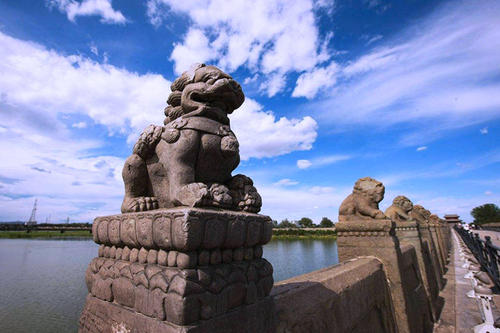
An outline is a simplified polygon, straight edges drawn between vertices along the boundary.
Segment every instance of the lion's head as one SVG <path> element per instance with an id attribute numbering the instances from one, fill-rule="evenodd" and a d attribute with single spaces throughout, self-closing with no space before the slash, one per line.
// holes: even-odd
<path id="1" fill-rule="evenodd" d="M 353 189 L 353 193 L 359 194 L 369 198 L 372 201 L 378 203 L 383 200 L 385 192 L 385 188 L 382 183 L 370 177 L 365 177 L 357 180 L 355 184 Z"/>
<path id="2" fill-rule="evenodd" d="M 406 197 L 401 195 L 394 198 L 393 203 L 396 206 L 400 208 L 405 212 L 408 214 L 413 208 L 413 203 Z"/>
<path id="3" fill-rule="evenodd" d="M 166 118 L 164 122 L 166 124 L 181 116 L 202 116 L 213 119 L 225 124 L 229 123 L 228 115 L 243 104 L 245 98 L 240 85 L 230 76 L 214 66 L 208 66 L 204 64 L 196 64 L 190 71 L 186 71 L 172 83 L 171 88 L 172 92 L 167 101 L 168 105 L 165 109 Z"/>

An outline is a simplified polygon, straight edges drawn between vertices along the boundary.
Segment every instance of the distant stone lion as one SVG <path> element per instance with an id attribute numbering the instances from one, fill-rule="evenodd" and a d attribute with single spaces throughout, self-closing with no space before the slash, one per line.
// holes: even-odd
<path id="1" fill-rule="evenodd" d="M 121 209 L 122 213 L 142 211 L 179 206 L 202 207 L 217 207 L 257 213 L 260 209 L 262 201 L 250 178 L 243 175 L 232 176 L 231 172 L 237 167 L 240 161 L 238 140 L 230 127 L 229 114 L 242 105 L 245 98 L 240 85 L 233 78 L 216 67 L 200 64 L 185 72 L 172 83 L 165 113 L 164 126 L 149 125 L 139 138 L 133 149 L 133 154 L 126 160 L 122 174 L 125 186 L 125 195 Z"/>
<path id="2" fill-rule="evenodd" d="M 382 183 L 370 177 L 365 177 L 357 180 L 354 186 L 353 191 L 342 203 L 339 209 L 339 221 L 347 221 L 363 219 L 383 219 L 387 218 L 384 213 L 380 210 L 378 204 L 384 199 L 385 188 Z"/>
<path id="3" fill-rule="evenodd" d="M 386 209 L 385 214 L 388 217 L 392 220 L 400 222 L 405 221 L 411 220 L 410 212 L 413 208 L 413 203 L 406 197 L 401 195 L 394 198 L 392 205 Z"/>
<path id="4" fill-rule="evenodd" d="M 411 211 L 410 215 L 412 219 L 416 220 L 419 224 L 424 224 L 428 223 L 428 220 L 430 216 L 430 211 L 429 211 L 422 206 L 420 205 L 414 205 L 412 210 Z"/>

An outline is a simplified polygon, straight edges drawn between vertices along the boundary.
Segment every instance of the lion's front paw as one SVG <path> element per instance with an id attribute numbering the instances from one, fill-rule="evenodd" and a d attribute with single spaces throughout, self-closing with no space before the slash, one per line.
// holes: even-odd
<path id="1" fill-rule="evenodd" d="M 233 199 L 230 194 L 230 190 L 225 186 L 220 184 L 215 183 L 210 186 L 209 191 L 211 200 L 208 204 L 212 206 L 221 207 L 231 207 L 233 202 Z"/>
<path id="2" fill-rule="evenodd" d="M 137 212 L 158 209 L 158 200 L 154 197 L 134 197 L 130 198 L 125 198 L 122 205 L 122 212 L 126 213 L 129 212 Z"/>
<path id="3" fill-rule="evenodd" d="M 184 185 L 179 191 L 177 195 L 177 200 L 180 205 L 188 206 L 190 207 L 203 206 L 209 198 L 209 193 L 207 185 L 203 183 L 189 183 L 191 184 Z"/>
<path id="4" fill-rule="evenodd" d="M 377 219 L 386 219 L 387 217 L 382 211 L 378 211 L 375 215 L 374 218 Z"/>

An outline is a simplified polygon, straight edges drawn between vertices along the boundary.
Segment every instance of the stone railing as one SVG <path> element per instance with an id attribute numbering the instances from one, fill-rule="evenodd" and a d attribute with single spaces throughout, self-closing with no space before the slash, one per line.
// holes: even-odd
<path id="1" fill-rule="evenodd" d="M 180 208 L 98 218 L 94 223 L 94 240 L 100 244 L 98 256 L 92 260 L 86 274 L 89 295 L 80 322 L 80 332 L 122 331 L 161 332 L 384 332 L 431 332 L 440 311 L 438 292 L 443 287 L 442 277 L 449 250 L 449 232 L 446 225 L 440 224 L 375 220 L 341 222 L 337 224 L 339 264 L 277 283 L 273 289 L 272 267 L 262 256 L 262 247 L 270 238 L 270 218 L 261 215 L 238 212 L 219 212 L 212 210 Z"/>
<path id="2" fill-rule="evenodd" d="M 485 236 L 485 240 L 481 239 L 478 233 L 475 233 L 456 226 L 454 228 L 478 261 L 482 269 L 488 273 L 497 287 L 500 287 L 500 275 L 499 271 L 500 253 L 500 247 L 494 245 L 491 240 L 491 236 Z"/>

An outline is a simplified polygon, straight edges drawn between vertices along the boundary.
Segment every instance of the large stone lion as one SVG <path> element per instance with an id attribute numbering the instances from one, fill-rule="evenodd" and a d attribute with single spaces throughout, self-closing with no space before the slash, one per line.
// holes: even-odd
<path id="1" fill-rule="evenodd" d="M 392 205 L 385 210 L 385 215 L 394 221 L 402 222 L 403 221 L 407 221 L 411 220 L 410 212 L 411 212 L 413 208 L 413 203 L 406 197 L 401 195 L 394 198 Z"/>
<path id="2" fill-rule="evenodd" d="M 253 212 L 259 212 L 261 205 L 261 199 L 250 178 L 242 175 L 231 176 L 231 172 L 239 165 L 239 143 L 231 130 L 228 115 L 244 103 L 244 95 L 239 84 L 216 66 L 195 65 L 191 71 L 185 72 L 173 82 L 165 111 L 166 118 L 163 126 L 150 125 L 142 133 L 133 149 L 133 153 L 126 161 L 122 173 L 125 186 L 125 195 L 121 209 L 123 213 L 181 206 L 209 206 Z"/>
<path id="3" fill-rule="evenodd" d="M 339 221 L 347 221 L 365 219 L 383 219 L 387 218 L 383 212 L 379 208 L 379 202 L 383 200 L 385 191 L 385 186 L 380 182 L 370 177 L 366 177 L 357 180 L 354 186 L 353 191 L 342 203 L 339 209 Z"/>

